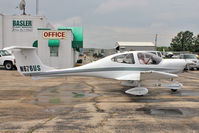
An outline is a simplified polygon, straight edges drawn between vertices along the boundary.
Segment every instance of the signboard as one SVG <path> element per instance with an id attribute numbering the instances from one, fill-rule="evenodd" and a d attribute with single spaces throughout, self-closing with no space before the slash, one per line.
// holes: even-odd
<path id="1" fill-rule="evenodd" d="M 32 21 L 30 20 L 13 20 L 12 23 L 13 30 L 11 31 L 18 32 L 32 32 L 33 30 L 32 25 Z"/>
<path id="2" fill-rule="evenodd" d="M 58 30 L 59 31 L 53 31 L 49 30 L 47 31 L 43 31 L 42 36 L 44 39 L 66 39 L 66 31 L 62 31 Z"/>

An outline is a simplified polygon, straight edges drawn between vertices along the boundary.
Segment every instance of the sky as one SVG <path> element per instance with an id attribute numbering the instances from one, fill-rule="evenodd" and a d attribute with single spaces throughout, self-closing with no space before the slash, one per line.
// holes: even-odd
<path id="1" fill-rule="evenodd" d="M 64 26 L 68 27 L 75 26 L 82 26 L 84 31 L 84 47 L 89 48 L 114 48 L 116 41 L 139 42 L 154 42 L 156 34 L 158 34 L 157 43 L 158 46 L 169 46 L 170 43 L 173 37 L 176 36 L 178 32 L 188 30 L 194 33 L 194 35 L 199 34 L 199 18 L 198 14 L 199 10 L 199 0 L 39 0 L 39 15 L 44 15 L 53 26 L 57 28 L 57 27 Z M 0 0 L 0 13 L 8 15 L 19 14 L 23 13 L 16 7 L 20 4 L 20 0 Z M 26 9 L 27 14 L 36 15 L 36 0 L 26 0 Z"/>

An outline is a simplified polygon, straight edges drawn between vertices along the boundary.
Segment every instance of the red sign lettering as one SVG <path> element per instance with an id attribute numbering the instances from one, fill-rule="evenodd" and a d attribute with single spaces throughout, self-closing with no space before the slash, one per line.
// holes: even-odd
<path id="1" fill-rule="evenodd" d="M 66 39 L 66 31 L 44 31 L 42 36 L 43 36 L 44 39 Z"/>

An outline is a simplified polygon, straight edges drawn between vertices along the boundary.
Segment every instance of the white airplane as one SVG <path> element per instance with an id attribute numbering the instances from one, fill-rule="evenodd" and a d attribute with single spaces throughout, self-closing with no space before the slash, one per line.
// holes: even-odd
<path id="1" fill-rule="evenodd" d="M 106 57 L 97 61 L 79 67 L 64 69 L 57 69 L 50 67 L 44 65 L 36 53 L 36 49 L 32 47 L 22 47 L 16 46 L 12 47 L 16 60 L 16 65 L 18 70 L 21 74 L 26 76 L 30 76 L 34 79 L 38 79 L 49 78 L 60 76 L 89 76 L 105 78 L 113 79 L 123 81 L 123 85 L 130 86 L 135 86 L 125 92 L 129 94 L 136 95 L 144 95 L 148 93 L 148 89 L 142 86 L 142 82 L 146 80 L 154 80 L 167 79 L 171 81 L 178 76 L 175 74 L 182 72 L 186 64 L 185 60 L 181 59 L 163 59 L 153 54 L 149 53 L 145 51 L 134 51 L 121 53 L 117 53 Z M 171 84 L 166 84 L 165 86 L 173 91 L 177 91 L 177 90 L 182 88 L 182 83 L 175 82 Z"/>

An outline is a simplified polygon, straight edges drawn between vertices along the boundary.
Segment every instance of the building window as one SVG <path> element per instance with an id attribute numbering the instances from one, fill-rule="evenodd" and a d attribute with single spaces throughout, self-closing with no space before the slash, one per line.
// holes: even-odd
<path id="1" fill-rule="evenodd" d="M 50 49 L 50 56 L 58 56 L 58 52 L 59 48 L 60 40 L 56 39 L 52 39 L 48 40 L 48 45 Z"/>
<path id="2" fill-rule="evenodd" d="M 60 47 L 50 47 L 50 56 L 58 56 L 58 48 Z"/>

